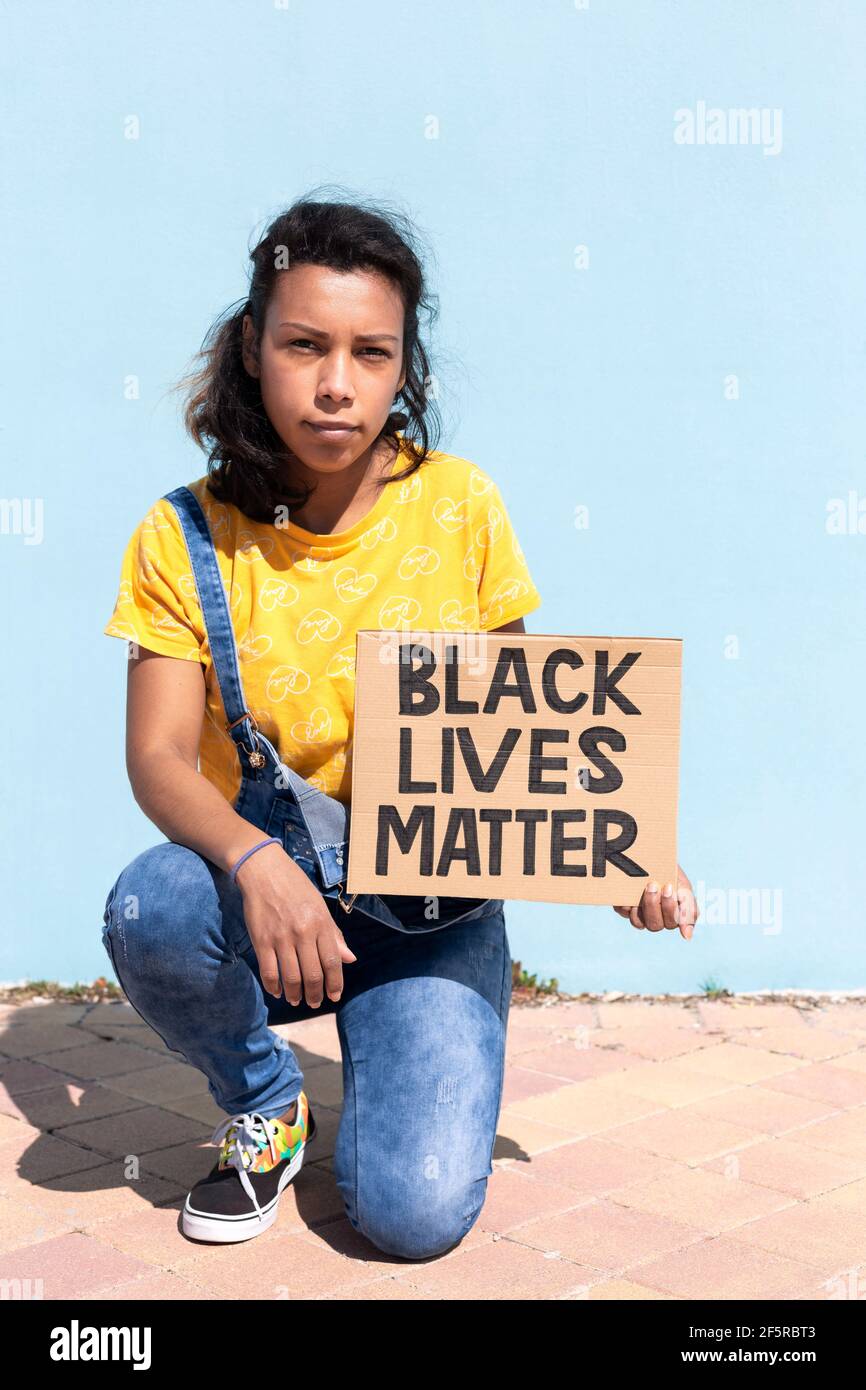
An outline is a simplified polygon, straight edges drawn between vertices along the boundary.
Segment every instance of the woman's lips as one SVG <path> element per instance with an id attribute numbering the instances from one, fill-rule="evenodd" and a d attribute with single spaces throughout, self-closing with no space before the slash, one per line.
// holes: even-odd
<path id="1" fill-rule="evenodd" d="M 341 426 L 323 427 L 309 422 L 305 422 L 320 439 L 327 441 L 341 442 L 357 430 L 358 426 Z"/>

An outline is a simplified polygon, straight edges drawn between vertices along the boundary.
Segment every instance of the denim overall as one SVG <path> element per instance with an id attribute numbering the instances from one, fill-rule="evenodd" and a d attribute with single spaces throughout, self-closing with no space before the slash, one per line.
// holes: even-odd
<path id="1" fill-rule="evenodd" d="M 283 762 L 246 707 L 228 601 L 205 514 L 194 493 L 183 485 L 163 496 L 176 510 L 186 543 L 210 647 L 213 665 L 226 715 L 226 727 L 238 750 L 243 780 L 233 806 L 237 813 L 269 835 L 280 837 L 286 850 L 326 898 L 336 898 L 346 913 L 356 911 L 397 930 L 413 933 L 435 931 L 451 924 L 488 918 L 503 909 L 503 900 L 432 896 L 436 917 L 426 917 L 428 897 L 411 895 L 345 894 L 348 860 L 350 808 L 319 790 Z"/>

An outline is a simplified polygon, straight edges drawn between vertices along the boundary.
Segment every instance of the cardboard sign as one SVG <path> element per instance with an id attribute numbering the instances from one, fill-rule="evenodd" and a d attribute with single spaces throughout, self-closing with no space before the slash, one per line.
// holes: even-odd
<path id="1" fill-rule="evenodd" d="M 356 637 L 356 675 L 348 891 L 618 905 L 637 905 L 648 882 L 675 883 L 682 640 L 473 632 L 361 631 Z"/>

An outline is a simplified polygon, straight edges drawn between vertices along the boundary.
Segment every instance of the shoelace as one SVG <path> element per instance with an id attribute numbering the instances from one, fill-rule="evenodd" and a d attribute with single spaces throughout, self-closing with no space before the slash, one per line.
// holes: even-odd
<path id="1" fill-rule="evenodd" d="M 236 1127 L 237 1133 L 229 1140 L 225 1154 L 221 1156 L 227 1165 L 235 1167 L 239 1173 L 243 1187 L 261 1217 L 261 1209 L 244 1165 L 244 1154 L 248 1155 L 251 1164 L 267 1143 L 273 1161 L 278 1160 L 274 1142 L 274 1132 L 270 1127 L 273 1122 L 269 1120 L 259 1112 L 245 1112 L 238 1115 L 229 1117 L 218 1125 L 213 1134 L 211 1143 L 221 1143 L 226 1139 L 231 1128 Z"/>

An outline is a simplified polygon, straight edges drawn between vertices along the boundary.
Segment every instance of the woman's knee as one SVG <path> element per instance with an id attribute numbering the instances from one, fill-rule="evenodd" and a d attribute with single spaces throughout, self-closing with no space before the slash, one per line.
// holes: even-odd
<path id="1" fill-rule="evenodd" d="M 214 882 L 205 860 L 189 847 L 166 841 L 143 851 L 122 870 L 111 889 L 106 902 L 104 919 L 106 926 L 117 930 L 125 942 L 133 934 L 154 947 L 164 951 L 174 939 L 189 946 L 191 929 L 206 918 L 209 906 L 217 907 L 218 897 Z"/>
<path id="2" fill-rule="evenodd" d="M 409 1192 L 404 1188 L 371 1210 L 366 1210 L 363 1203 L 352 1224 L 383 1252 L 415 1260 L 425 1259 L 443 1255 L 458 1245 L 477 1221 L 485 1200 L 487 1179 L 483 1178 L 442 1193 L 434 1193 L 426 1189 Z"/>

